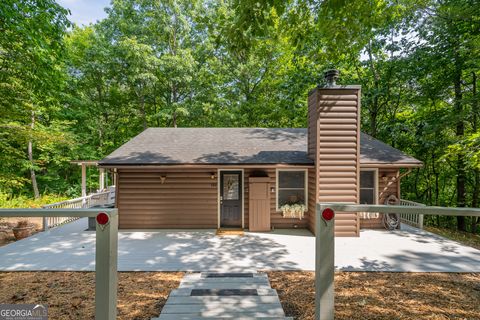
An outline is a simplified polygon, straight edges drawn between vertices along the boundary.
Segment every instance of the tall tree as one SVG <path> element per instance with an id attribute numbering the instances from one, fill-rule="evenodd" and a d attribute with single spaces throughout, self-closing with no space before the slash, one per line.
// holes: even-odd
<path id="1" fill-rule="evenodd" d="M 0 179 L 3 183 L 3 189 L 9 190 L 23 185 L 26 181 L 25 176 L 28 172 L 35 197 L 39 196 L 36 171 L 39 164 L 35 159 L 42 156 L 34 153 L 42 149 L 42 144 L 48 144 L 54 139 L 62 140 L 62 135 L 56 135 L 53 127 L 56 109 L 58 105 L 58 94 L 62 81 L 62 39 L 69 23 L 66 17 L 67 11 L 52 0 L 22 1 L 14 1 L 9 0 L 0 2 L 0 94 L 2 98 L 0 102 L 1 114 L 0 124 L 2 139 L 0 143 L 0 153 L 4 164 L 0 170 Z"/>

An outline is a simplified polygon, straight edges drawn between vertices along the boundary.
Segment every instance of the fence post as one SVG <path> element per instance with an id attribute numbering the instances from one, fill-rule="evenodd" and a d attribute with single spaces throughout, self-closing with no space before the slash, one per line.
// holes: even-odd
<path id="1" fill-rule="evenodd" d="M 95 320 L 115 320 L 117 312 L 116 306 L 117 296 L 117 268 L 118 234 L 118 213 L 109 214 L 109 221 L 105 224 L 99 224 L 99 219 L 97 214 L 96 231 L 96 255 L 95 259 L 96 263 L 95 284 L 96 282 L 95 293 Z"/>
<path id="2" fill-rule="evenodd" d="M 317 203 L 316 208 L 315 227 L 316 241 L 315 252 L 316 250 L 315 264 L 315 320 L 334 320 L 334 219 L 334 211 L 318 204 Z M 331 210 L 330 215 L 325 211 Z"/>
<path id="3" fill-rule="evenodd" d="M 423 229 L 423 224 L 424 216 L 423 214 L 419 214 L 418 217 L 418 227 L 419 229 Z"/>

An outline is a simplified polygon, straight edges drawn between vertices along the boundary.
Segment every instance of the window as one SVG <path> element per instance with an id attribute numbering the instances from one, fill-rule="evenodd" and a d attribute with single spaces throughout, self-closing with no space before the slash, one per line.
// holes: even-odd
<path id="1" fill-rule="evenodd" d="M 377 177 L 376 170 L 362 170 L 360 173 L 360 204 L 377 204 L 377 190 L 376 185 Z"/>
<path id="2" fill-rule="evenodd" d="M 286 204 L 302 204 L 307 205 L 307 190 L 306 186 L 307 178 L 307 170 L 277 170 L 277 211 L 282 206 Z"/>

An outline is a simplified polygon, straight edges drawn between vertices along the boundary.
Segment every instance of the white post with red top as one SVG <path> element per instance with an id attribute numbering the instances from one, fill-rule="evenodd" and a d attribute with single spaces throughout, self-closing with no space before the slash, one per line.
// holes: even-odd
<path id="1" fill-rule="evenodd" d="M 329 207 L 321 207 L 318 203 L 316 206 L 316 218 L 315 222 L 316 244 L 315 248 L 316 252 L 315 263 L 315 320 L 334 320 L 334 222 L 335 212 Z"/>
<path id="2" fill-rule="evenodd" d="M 96 282 L 95 291 L 96 302 L 95 315 L 95 320 L 99 319 L 112 320 L 116 319 L 117 311 L 117 279 L 118 225 L 118 214 L 111 215 L 105 212 L 100 212 L 96 217 L 96 253 L 95 257 L 96 263 L 95 284 Z"/>

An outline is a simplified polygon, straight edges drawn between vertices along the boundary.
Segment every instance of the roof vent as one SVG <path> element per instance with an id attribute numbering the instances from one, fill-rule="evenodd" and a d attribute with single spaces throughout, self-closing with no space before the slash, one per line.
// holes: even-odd
<path id="1" fill-rule="evenodd" d="M 336 80 L 338 79 L 339 75 L 339 71 L 336 69 L 330 69 L 325 72 L 324 75 L 326 82 L 326 87 L 332 87 L 336 85 Z"/>

